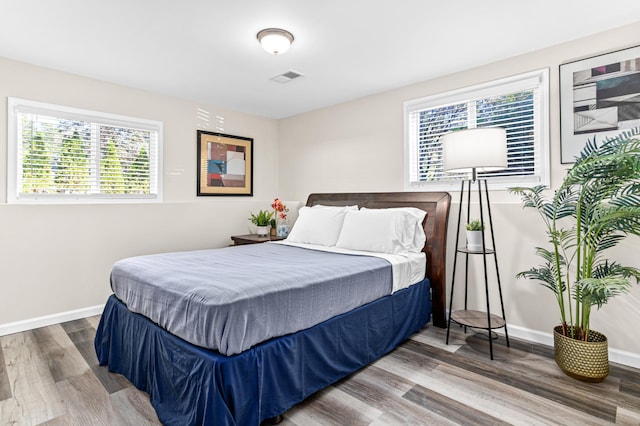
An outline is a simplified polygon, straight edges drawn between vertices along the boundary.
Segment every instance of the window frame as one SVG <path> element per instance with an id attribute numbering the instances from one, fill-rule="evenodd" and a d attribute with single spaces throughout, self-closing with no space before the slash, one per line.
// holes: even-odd
<path id="1" fill-rule="evenodd" d="M 549 128 L 549 68 L 537 70 L 445 92 L 407 101 L 403 105 L 404 132 L 403 177 L 405 191 L 439 190 L 443 191 L 458 191 L 462 180 L 470 177 L 458 176 L 446 181 L 416 182 L 411 181 L 412 158 L 416 157 L 412 150 L 412 133 L 410 115 L 417 111 L 446 106 L 458 103 L 469 102 L 479 99 L 492 97 L 524 90 L 530 90 L 533 84 L 538 88 L 535 95 L 539 98 L 534 103 L 534 161 L 536 172 L 531 176 L 487 176 L 488 189 L 503 190 L 516 186 L 550 185 Z"/>
<path id="2" fill-rule="evenodd" d="M 159 203 L 163 201 L 163 122 L 159 121 L 66 106 L 12 97 L 8 97 L 7 110 L 8 125 L 7 180 L 7 203 L 16 204 L 97 204 L 120 203 Z M 92 126 L 98 123 L 110 126 L 124 127 L 157 132 L 157 139 L 155 143 L 156 157 L 155 165 L 150 163 L 150 186 L 157 189 L 156 194 L 61 194 L 18 194 L 18 187 L 19 178 L 17 174 L 20 169 L 18 154 L 20 150 L 18 146 L 19 141 L 18 128 L 18 113 L 27 111 L 41 112 L 58 118 L 92 122 Z M 149 152 L 149 157 L 151 161 L 151 157 L 152 142 Z"/>

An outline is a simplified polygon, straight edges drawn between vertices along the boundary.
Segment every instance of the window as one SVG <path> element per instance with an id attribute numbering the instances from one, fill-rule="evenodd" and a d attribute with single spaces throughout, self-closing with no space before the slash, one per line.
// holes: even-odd
<path id="1" fill-rule="evenodd" d="M 162 123 L 158 122 L 42 103 L 9 97 L 8 119 L 9 127 L 8 202 L 55 202 L 160 201 L 161 154 Z"/>
<path id="2" fill-rule="evenodd" d="M 468 179 L 468 174 L 443 172 L 441 136 L 454 130 L 479 127 L 504 127 L 507 133 L 508 168 L 497 172 L 479 173 L 479 177 L 488 179 L 489 185 L 494 188 L 505 188 L 517 185 L 549 184 L 548 154 L 548 70 L 544 69 L 471 87 L 406 102 L 404 106 L 405 126 L 405 190 L 426 189 L 459 189 L 460 179 Z"/>

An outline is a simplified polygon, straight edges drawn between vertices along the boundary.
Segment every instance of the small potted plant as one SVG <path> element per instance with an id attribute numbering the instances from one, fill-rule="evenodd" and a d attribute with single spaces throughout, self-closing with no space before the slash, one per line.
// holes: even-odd
<path id="1" fill-rule="evenodd" d="M 257 214 L 251 213 L 249 219 L 253 224 L 257 226 L 257 234 L 263 236 L 269 235 L 269 229 L 271 226 L 271 221 L 274 213 L 270 211 L 260 210 Z"/>
<path id="2" fill-rule="evenodd" d="M 287 237 L 289 232 L 289 227 L 286 222 L 287 214 L 289 210 L 282 202 L 279 198 L 275 198 L 275 199 L 271 206 L 274 210 L 274 219 L 272 219 L 274 227 L 277 227 L 276 235 L 279 237 Z M 280 223 L 277 222 L 280 220 Z"/>
<path id="3" fill-rule="evenodd" d="M 478 219 L 474 219 L 466 224 L 467 249 L 473 251 L 483 251 L 482 232 L 484 228 L 482 222 Z"/>

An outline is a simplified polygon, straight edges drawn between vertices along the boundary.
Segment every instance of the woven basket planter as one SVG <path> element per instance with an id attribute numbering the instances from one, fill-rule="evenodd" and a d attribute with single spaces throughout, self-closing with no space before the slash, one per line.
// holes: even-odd
<path id="1" fill-rule="evenodd" d="M 564 373 L 571 377 L 582 381 L 591 382 L 601 382 L 609 375 L 608 349 L 608 344 L 606 336 L 596 331 L 589 331 L 589 341 L 585 342 L 567 337 L 562 334 L 562 326 L 556 326 L 554 329 L 554 338 L 555 360 Z"/>

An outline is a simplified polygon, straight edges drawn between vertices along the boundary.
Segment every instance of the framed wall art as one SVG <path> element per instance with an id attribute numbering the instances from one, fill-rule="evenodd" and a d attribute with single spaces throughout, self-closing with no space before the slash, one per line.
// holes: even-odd
<path id="1" fill-rule="evenodd" d="M 253 196 L 253 139 L 249 138 L 197 130 L 197 159 L 198 167 L 197 196 Z"/>
<path id="2" fill-rule="evenodd" d="M 561 163 L 572 163 L 587 142 L 595 137 L 598 143 L 627 129 L 640 126 L 640 46 L 638 46 L 560 65 L 561 143 Z"/>

